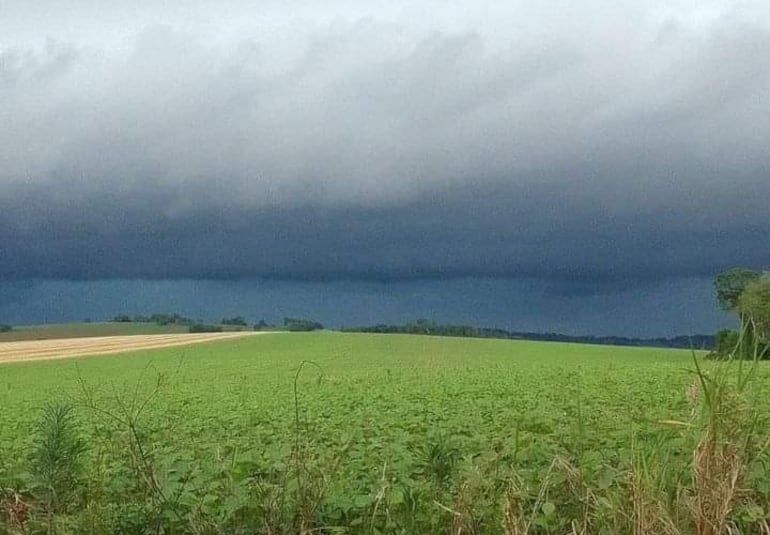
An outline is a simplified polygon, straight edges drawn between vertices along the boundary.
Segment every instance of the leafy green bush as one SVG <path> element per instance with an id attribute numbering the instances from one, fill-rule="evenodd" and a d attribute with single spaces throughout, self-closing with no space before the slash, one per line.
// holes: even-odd
<path id="1" fill-rule="evenodd" d="M 83 464 L 86 447 L 80 436 L 75 420 L 73 406 L 62 402 L 48 403 L 43 408 L 31 457 L 31 470 L 36 486 L 36 491 L 49 514 L 66 511 L 74 501 L 83 473 Z"/>
<path id="2" fill-rule="evenodd" d="M 721 329 L 715 335 L 715 344 L 714 351 L 717 355 L 724 356 L 730 355 L 737 347 L 739 340 L 739 332 L 734 329 Z"/>
<path id="3" fill-rule="evenodd" d="M 13 329 L 12 326 L 5 324 L 0 324 L 0 333 L 6 332 L 10 332 Z"/>

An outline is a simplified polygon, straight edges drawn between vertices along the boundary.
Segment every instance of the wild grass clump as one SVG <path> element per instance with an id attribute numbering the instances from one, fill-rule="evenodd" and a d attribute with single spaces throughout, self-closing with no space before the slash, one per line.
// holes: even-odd
<path id="1" fill-rule="evenodd" d="M 757 391 L 753 380 L 760 358 L 756 353 L 753 361 L 730 359 L 704 368 L 693 354 L 693 381 L 688 388 L 686 397 L 690 406 L 689 418 L 685 420 L 668 420 L 660 423 L 681 430 L 679 443 L 690 453 L 686 471 L 676 467 L 681 465 L 669 447 L 670 441 L 637 445 L 635 460 L 629 479 L 629 495 L 632 505 L 633 533 L 650 533 L 712 535 L 747 533 L 765 533 L 766 526 L 767 496 L 753 491 L 746 485 L 750 474 L 762 469 L 767 461 L 767 415 L 762 415 L 757 406 Z M 735 348 L 734 355 L 743 355 L 747 349 Z"/>

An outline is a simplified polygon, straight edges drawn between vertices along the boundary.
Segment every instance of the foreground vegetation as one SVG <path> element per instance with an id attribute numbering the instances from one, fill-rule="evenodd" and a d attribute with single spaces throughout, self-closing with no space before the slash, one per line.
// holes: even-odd
<path id="1" fill-rule="evenodd" d="M 770 371 L 764 363 L 716 362 L 699 363 L 689 351 L 420 336 L 311 333 L 257 337 L 184 348 L 0 367 L 0 505 L 0 533 L 417 533 L 529 533 L 767 533 L 770 489 L 766 463 L 770 401 L 760 391 L 770 386 Z"/>

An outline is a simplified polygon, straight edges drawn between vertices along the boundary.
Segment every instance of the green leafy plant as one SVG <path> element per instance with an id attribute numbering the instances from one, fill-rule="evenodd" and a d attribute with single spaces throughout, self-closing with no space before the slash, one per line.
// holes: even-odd
<path id="1" fill-rule="evenodd" d="M 31 472 L 35 486 L 34 492 L 43 504 L 47 513 L 51 515 L 71 509 L 77 501 L 77 492 L 82 482 L 84 469 L 84 457 L 87 450 L 77 425 L 73 405 L 61 402 L 54 402 L 45 405 L 41 412 L 35 435 L 35 439 L 30 460 Z"/>

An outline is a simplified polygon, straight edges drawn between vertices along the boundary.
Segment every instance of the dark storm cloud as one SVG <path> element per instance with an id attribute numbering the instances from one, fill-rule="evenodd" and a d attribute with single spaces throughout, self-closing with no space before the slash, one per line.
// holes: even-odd
<path id="1" fill-rule="evenodd" d="M 599 213 L 582 213 L 563 200 L 549 200 L 556 192 L 489 190 L 482 190 L 468 189 L 453 196 L 438 196 L 393 207 L 343 208 L 304 206 L 283 208 L 237 209 L 226 207 L 174 218 L 159 216 L 163 205 L 158 201 L 128 209 L 101 198 L 41 217 L 34 226 L 2 236 L 6 255 L 0 275 L 7 279 L 22 278 L 236 278 L 257 275 L 275 278 L 318 279 L 353 278 L 386 280 L 390 279 L 476 276 L 556 278 L 572 283 L 605 281 L 618 283 L 618 279 L 708 276 L 723 262 L 738 258 L 750 265 L 766 262 L 766 250 L 745 245 L 763 243 L 767 229 L 753 227 L 745 215 L 704 227 L 703 222 L 675 221 L 668 212 L 621 217 Z M 27 208 L 50 210 L 46 203 L 29 203 Z M 15 220 L 8 218 L 2 225 L 13 227 Z M 86 219 L 75 210 L 87 212 Z"/>
<path id="2" fill-rule="evenodd" d="M 474 31 L 411 33 L 394 24 L 368 20 L 334 24 L 312 34 L 303 54 L 283 60 L 268 55 L 258 35 L 233 45 L 213 45 L 184 32 L 161 26 L 142 31 L 127 52 L 114 55 L 51 40 L 41 49 L 0 49 L 0 279 L 218 278 L 393 279 L 465 277 L 533 277 L 580 284 L 602 281 L 622 287 L 626 280 L 707 277 L 728 264 L 770 265 L 770 212 L 765 208 L 770 179 L 766 140 L 770 138 L 770 30 L 761 22 L 728 15 L 701 27 L 688 27 L 672 20 L 580 35 L 558 34 L 501 42 Z"/>

